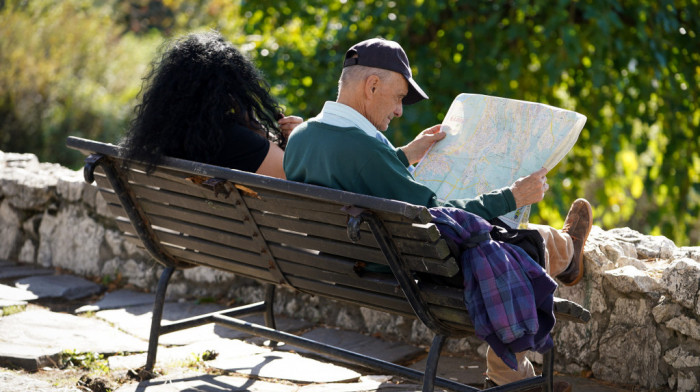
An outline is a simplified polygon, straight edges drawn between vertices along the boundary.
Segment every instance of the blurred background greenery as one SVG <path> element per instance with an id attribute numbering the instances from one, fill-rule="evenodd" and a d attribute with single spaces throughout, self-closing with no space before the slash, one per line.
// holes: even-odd
<path id="1" fill-rule="evenodd" d="M 655 1 L 579 0 L 406 1 L 222 0 L 62 0 L 0 0 L 0 151 L 32 153 L 44 160 L 78 168 L 83 157 L 64 147 L 65 137 L 73 135 L 117 143 L 126 128 L 144 75 L 158 45 L 167 38 L 194 31 L 218 29 L 262 69 L 287 113 L 309 118 L 317 113 L 325 100 L 334 100 L 344 51 L 356 41 L 378 36 L 399 41 L 407 51 L 416 79 L 432 99 L 406 108 L 403 118 L 395 119 L 387 135 L 397 145 L 403 145 L 426 127 L 441 122 L 452 100 L 462 91 L 540 102 L 577 111 L 589 117 L 578 141 L 566 158 L 548 176 L 552 189 L 534 211 L 532 221 L 561 227 L 568 206 L 577 197 L 587 197 L 594 206 L 595 223 L 603 228 L 630 227 L 647 234 L 664 235 L 681 245 L 700 245 L 700 151 L 698 86 L 700 82 L 699 0 Z"/>

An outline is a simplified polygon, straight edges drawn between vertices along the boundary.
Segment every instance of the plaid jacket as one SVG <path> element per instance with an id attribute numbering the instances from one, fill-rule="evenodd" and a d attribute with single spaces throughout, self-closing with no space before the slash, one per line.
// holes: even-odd
<path id="1" fill-rule="evenodd" d="M 464 299 L 478 337 L 486 341 L 498 356 L 511 368 L 518 369 L 514 353 L 531 350 L 546 352 L 554 345 L 550 334 L 555 322 L 553 310 L 553 293 L 557 285 L 535 261 L 517 246 L 491 239 L 489 234 L 494 227 L 478 216 L 459 209 L 447 207 L 436 207 L 430 209 L 433 220 L 443 236 L 459 248 L 459 258 L 464 280 Z"/>

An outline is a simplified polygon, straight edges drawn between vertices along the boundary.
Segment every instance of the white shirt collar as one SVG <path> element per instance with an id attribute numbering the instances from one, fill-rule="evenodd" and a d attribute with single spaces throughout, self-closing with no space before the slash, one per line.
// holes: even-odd
<path id="1" fill-rule="evenodd" d="M 322 110 L 314 119 L 317 121 L 330 125 L 341 127 L 355 127 L 360 129 L 370 136 L 376 138 L 379 132 L 376 128 L 367 118 L 351 107 L 337 102 L 330 101 L 326 101 Z"/>

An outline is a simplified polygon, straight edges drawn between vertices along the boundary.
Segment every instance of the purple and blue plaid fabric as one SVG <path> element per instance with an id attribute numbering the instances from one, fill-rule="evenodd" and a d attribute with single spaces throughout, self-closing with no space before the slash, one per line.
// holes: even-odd
<path id="1" fill-rule="evenodd" d="M 515 353 L 530 350 L 545 352 L 553 346 L 550 334 L 555 322 L 553 311 L 553 293 L 556 288 L 556 284 L 537 263 L 519 247 L 507 243 L 491 240 L 489 234 L 493 226 L 478 216 L 460 209 L 448 207 L 437 207 L 429 209 L 434 222 L 443 236 L 458 246 L 462 254 L 458 255 L 464 279 L 464 299 L 478 337 L 486 341 L 494 351 L 510 368 L 517 369 Z"/>

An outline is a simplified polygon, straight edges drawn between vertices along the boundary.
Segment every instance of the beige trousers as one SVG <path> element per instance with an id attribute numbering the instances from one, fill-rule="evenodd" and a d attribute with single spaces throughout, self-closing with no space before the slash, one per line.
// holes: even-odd
<path id="1" fill-rule="evenodd" d="M 569 266 L 574 254 L 574 249 L 573 242 L 569 234 L 565 233 L 546 225 L 529 224 L 527 229 L 533 229 L 538 231 L 544 240 L 545 244 L 545 270 L 550 276 L 555 277 L 565 270 Z"/>
<path id="2" fill-rule="evenodd" d="M 546 272 L 551 276 L 555 277 L 567 268 L 573 256 L 573 241 L 569 235 L 546 225 L 529 224 L 527 229 L 533 229 L 538 231 L 543 238 L 545 243 L 545 258 Z M 526 352 L 515 353 L 518 365 L 518 370 L 514 371 L 509 367 L 489 348 L 487 351 L 487 365 L 486 376 L 497 385 L 501 385 L 527 378 L 534 377 L 535 373 L 533 365 L 526 357 Z"/>

